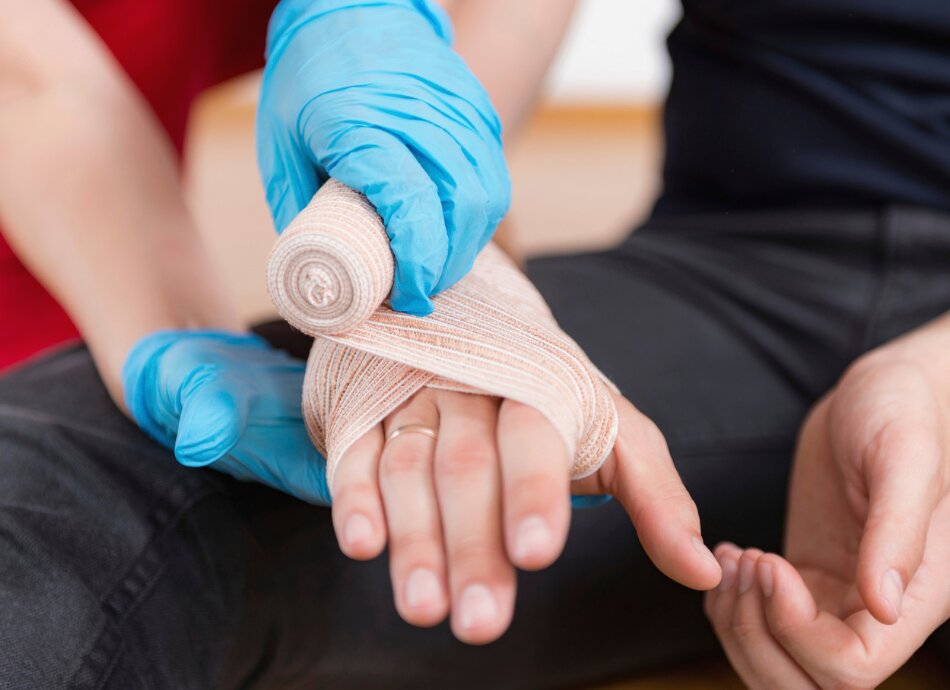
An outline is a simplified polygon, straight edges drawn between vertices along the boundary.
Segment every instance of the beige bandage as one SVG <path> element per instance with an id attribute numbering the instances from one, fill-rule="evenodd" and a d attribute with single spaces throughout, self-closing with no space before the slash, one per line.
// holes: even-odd
<path id="1" fill-rule="evenodd" d="M 304 386 L 303 410 L 309 434 L 327 459 L 328 484 L 339 461 L 351 444 L 424 386 L 493 395 L 521 402 L 539 410 L 559 432 L 572 459 L 571 476 L 576 479 L 591 474 L 603 463 L 612 448 L 617 431 L 617 415 L 610 393 L 612 386 L 590 362 L 576 343 L 560 330 L 541 295 L 504 253 L 491 243 L 480 253 L 471 272 L 452 288 L 433 298 L 435 312 L 424 319 L 393 311 L 383 303 L 393 284 L 393 259 L 383 223 L 366 198 L 331 179 L 278 240 L 268 268 L 269 291 L 279 311 L 290 324 L 315 337 Z"/>

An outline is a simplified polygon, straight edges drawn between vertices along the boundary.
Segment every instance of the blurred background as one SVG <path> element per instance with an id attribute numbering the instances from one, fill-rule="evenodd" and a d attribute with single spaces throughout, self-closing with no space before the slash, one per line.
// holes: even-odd
<path id="1" fill-rule="evenodd" d="M 521 136 L 507 149 L 513 178 L 513 204 L 510 216 L 513 239 L 527 254 L 573 251 L 604 247 L 618 240 L 648 214 L 659 189 L 659 171 L 662 160 L 661 107 L 671 76 L 664 38 L 680 16 L 679 0 L 582 0 L 568 37 L 545 86 L 543 102 Z M 265 288 L 265 264 L 274 236 L 254 160 L 253 125 L 259 77 L 253 74 L 222 86 L 205 95 L 193 112 L 187 157 L 187 188 L 195 215 L 247 319 L 259 321 L 275 315 Z M 724 661 L 712 661 L 689 668 L 670 669 L 614 686 L 609 690 L 717 690 L 743 687 Z M 891 690 L 932 689 L 948 686 L 934 659 L 918 658 L 883 687 Z"/>

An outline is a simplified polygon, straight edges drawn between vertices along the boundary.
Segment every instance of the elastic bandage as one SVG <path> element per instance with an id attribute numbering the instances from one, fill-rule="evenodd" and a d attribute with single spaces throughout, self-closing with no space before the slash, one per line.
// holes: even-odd
<path id="1" fill-rule="evenodd" d="M 617 415 L 611 395 L 614 386 L 596 369 L 576 343 L 560 329 L 540 294 L 509 258 L 494 244 L 486 245 L 468 276 L 433 298 L 434 312 L 424 319 L 393 311 L 385 302 L 393 283 L 394 261 L 382 221 L 365 197 L 332 179 L 326 183 L 275 244 L 268 266 L 268 287 L 278 311 L 293 326 L 315 338 L 307 366 L 302 408 L 309 435 L 327 460 L 328 484 L 332 488 L 333 473 L 349 446 L 425 386 L 508 398 L 535 408 L 556 428 L 567 449 L 573 480 L 595 472 L 611 452 L 617 432 Z"/>

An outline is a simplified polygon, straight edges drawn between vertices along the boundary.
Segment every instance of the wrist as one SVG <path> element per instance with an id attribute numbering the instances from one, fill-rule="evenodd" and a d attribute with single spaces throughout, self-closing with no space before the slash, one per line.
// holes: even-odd
<path id="1" fill-rule="evenodd" d="M 133 349 L 157 333 L 178 333 L 211 329 L 231 332 L 242 331 L 243 325 L 231 301 L 218 284 L 216 276 L 202 271 L 201 267 L 208 259 L 202 255 L 203 248 L 186 241 L 178 248 L 174 239 L 170 237 L 168 242 L 151 247 L 152 263 L 149 267 L 144 260 L 136 262 L 136 273 L 121 267 L 114 268 L 114 274 L 103 278 L 98 301 L 87 300 L 72 305 L 70 310 L 92 354 L 102 378 L 114 401 L 126 412 L 123 379 L 123 369 Z"/>
<path id="2" fill-rule="evenodd" d="M 272 14 L 268 28 L 266 58 L 268 63 L 278 58 L 291 38 L 304 26 L 330 14 L 345 10 L 399 8 L 413 11 L 426 21 L 438 37 L 450 45 L 453 39 L 452 24 L 447 14 L 434 0 L 378 0 L 371 2 L 364 0 L 282 0 Z"/>

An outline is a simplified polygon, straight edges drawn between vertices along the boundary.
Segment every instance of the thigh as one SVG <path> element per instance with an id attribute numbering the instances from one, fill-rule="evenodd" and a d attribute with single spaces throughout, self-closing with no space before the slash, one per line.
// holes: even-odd
<path id="1" fill-rule="evenodd" d="M 38 361 L 0 378 L 0 684 L 5 688 L 215 688 L 253 618 L 253 637 L 263 638 L 274 627 L 267 612 L 247 606 L 246 590 L 262 588 L 252 564 L 257 548 L 235 505 L 233 483 L 213 472 L 188 470 L 178 465 L 169 452 L 156 446 L 120 414 L 107 396 L 85 349 L 75 348 Z"/>

